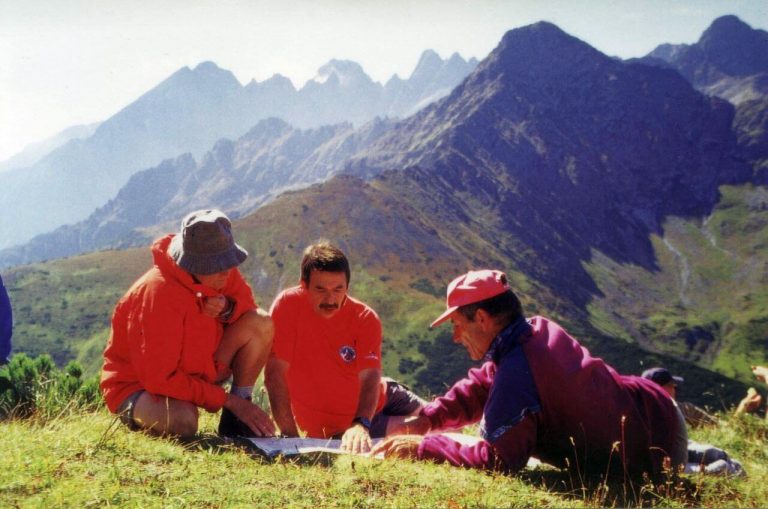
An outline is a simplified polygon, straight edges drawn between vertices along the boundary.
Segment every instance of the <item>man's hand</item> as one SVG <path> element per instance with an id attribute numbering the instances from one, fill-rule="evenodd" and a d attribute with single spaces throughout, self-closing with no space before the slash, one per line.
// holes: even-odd
<path id="1" fill-rule="evenodd" d="M 224 406 L 228 409 L 241 421 L 245 424 L 258 436 L 274 436 L 276 429 L 274 424 L 268 414 L 263 411 L 260 407 L 249 400 L 240 397 L 233 394 L 228 394 L 227 399 Z"/>
<path id="2" fill-rule="evenodd" d="M 359 454 L 369 452 L 372 446 L 372 442 L 369 431 L 362 424 L 355 424 L 345 432 L 342 437 L 341 449 L 344 451 Z"/>
<path id="3" fill-rule="evenodd" d="M 396 435 L 425 435 L 431 430 L 431 424 L 428 418 L 424 416 L 389 416 L 387 423 L 386 434 L 387 436 Z"/>
<path id="4" fill-rule="evenodd" d="M 423 439 L 422 435 L 398 435 L 386 439 L 376 445 L 370 453 L 374 456 L 381 454 L 385 458 L 391 458 L 416 459 L 418 455 L 418 449 Z"/>
<path id="5" fill-rule="evenodd" d="M 217 295 L 212 297 L 203 297 L 201 311 L 207 316 L 214 318 L 218 318 L 227 305 L 227 299 L 222 295 Z"/>

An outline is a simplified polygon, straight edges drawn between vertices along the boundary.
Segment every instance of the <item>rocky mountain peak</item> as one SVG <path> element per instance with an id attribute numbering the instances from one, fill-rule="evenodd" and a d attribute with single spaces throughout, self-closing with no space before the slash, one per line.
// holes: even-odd
<path id="1" fill-rule="evenodd" d="M 245 88 L 248 90 L 260 89 L 278 92 L 295 92 L 295 87 L 290 79 L 280 74 L 276 74 L 261 82 L 257 82 L 255 79 L 251 80 Z"/>
<path id="2" fill-rule="evenodd" d="M 768 71 L 768 32 L 753 28 L 735 16 L 730 15 L 717 18 L 702 35 L 699 41 L 698 45 L 708 60 L 722 72 L 730 76 L 744 76 Z"/>
<path id="3" fill-rule="evenodd" d="M 715 19 L 709 27 L 705 30 L 700 38 L 699 43 L 704 44 L 709 40 L 715 40 L 723 38 L 743 36 L 754 31 L 750 26 L 735 15 L 726 15 Z"/>
<path id="4" fill-rule="evenodd" d="M 416 66 L 411 76 L 411 78 L 418 76 L 436 72 L 443 65 L 443 61 L 439 55 L 434 50 L 428 49 L 422 53 Z"/>
<path id="5" fill-rule="evenodd" d="M 225 70 L 220 68 L 213 61 L 206 61 L 197 65 L 188 75 L 199 81 L 217 85 L 228 88 L 242 88 L 240 83 L 231 71 Z"/>
<path id="6" fill-rule="evenodd" d="M 373 83 L 370 78 L 364 71 L 361 65 L 353 61 L 332 59 L 326 64 L 319 68 L 318 73 L 312 81 L 320 84 L 324 84 L 331 80 L 336 80 L 341 87 L 351 87 Z"/>
<path id="7" fill-rule="evenodd" d="M 663 60 L 677 70 L 697 88 L 709 95 L 717 95 L 736 104 L 749 99 L 765 95 L 767 90 L 757 76 L 768 72 L 768 32 L 758 29 L 754 29 L 734 15 L 727 15 L 716 19 L 704 32 L 697 43 L 689 45 L 660 45 L 643 60 L 650 65 L 659 65 L 658 59 Z"/>
<path id="8" fill-rule="evenodd" d="M 538 76 L 547 80 L 555 72 L 559 74 L 572 72 L 575 67 L 589 65 L 596 62 L 609 60 L 609 58 L 579 39 L 568 34 L 552 23 L 544 21 L 508 31 L 503 37 L 500 43 L 480 65 L 479 69 L 504 69 L 505 73 L 534 77 Z"/>

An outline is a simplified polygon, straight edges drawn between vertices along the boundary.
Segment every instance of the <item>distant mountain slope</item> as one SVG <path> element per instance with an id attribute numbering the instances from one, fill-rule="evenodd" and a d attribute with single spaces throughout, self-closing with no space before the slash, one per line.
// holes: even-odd
<path id="1" fill-rule="evenodd" d="M 415 82 L 406 79 L 403 85 L 413 93 L 406 97 L 371 81 L 357 63 L 333 60 L 319 71 L 322 79 L 310 81 L 299 91 L 285 78 L 277 76 L 260 83 L 254 81 L 243 87 L 230 72 L 221 69 L 211 62 L 202 63 L 193 69 L 183 68 L 100 125 L 93 135 L 85 139 L 72 141 L 50 153 L 31 167 L 14 169 L 0 174 L 0 202 L 15 214 L 0 215 L 0 248 L 12 246 L 60 226 L 81 220 L 116 194 L 134 172 L 157 165 L 161 161 L 188 152 L 198 158 L 221 138 L 236 139 L 263 118 L 280 117 L 299 127 L 305 128 L 346 121 L 362 124 L 375 116 L 412 111 L 427 98 L 434 99 L 447 92 L 474 67 L 475 61 L 466 62 L 460 57 L 454 57 L 433 69 L 437 74 L 430 80 L 425 80 L 420 71 Z"/>
<path id="2" fill-rule="evenodd" d="M 33 167 L 0 173 L 0 201 L 15 213 L 0 215 L 0 246 L 6 247 L 28 239 L 35 235 L 86 216 L 118 191 L 135 171 L 148 167 L 167 157 L 191 151 L 197 153 L 220 137 L 234 134 L 245 126 L 236 126 L 230 117 L 239 110 L 231 100 L 241 87 L 232 74 L 209 63 L 198 66 L 195 70 L 182 69 L 102 124 L 90 138 L 72 141 L 51 153 Z"/>
<path id="3" fill-rule="evenodd" d="M 768 95 L 768 32 L 760 29 L 753 29 L 733 14 L 717 18 L 702 35 L 698 42 L 692 45 L 682 44 L 678 45 L 662 44 L 647 55 L 650 59 L 657 58 L 669 63 L 699 89 L 707 93 L 725 98 L 736 104 Z"/>
<path id="4" fill-rule="evenodd" d="M 190 210 L 215 206 L 228 211 L 233 218 L 248 213 L 286 189 L 302 187 L 328 178 L 342 169 L 344 161 L 385 132 L 392 122 L 376 120 L 357 130 L 348 123 L 307 130 L 296 129 L 279 119 L 272 118 L 262 121 L 237 141 L 221 140 L 198 163 L 188 154 L 133 175 L 116 197 L 92 213 L 86 220 L 37 236 L 22 246 L 0 250 L 0 267 L 36 262 L 101 249 L 145 244 L 162 228 L 174 224 Z"/>
<path id="5" fill-rule="evenodd" d="M 51 137 L 41 141 L 29 144 L 23 150 L 4 161 L 0 162 L 0 172 L 20 168 L 25 168 L 33 165 L 54 150 L 62 146 L 71 140 L 76 139 L 81 139 L 90 137 L 98 127 L 98 123 L 91 124 L 72 126 Z"/>

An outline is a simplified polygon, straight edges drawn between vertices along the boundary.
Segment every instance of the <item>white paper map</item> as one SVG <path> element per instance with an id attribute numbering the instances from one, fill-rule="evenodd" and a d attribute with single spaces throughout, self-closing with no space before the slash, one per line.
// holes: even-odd
<path id="1" fill-rule="evenodd" d="M 249 437 L 239 437 L 251 443 L 255 449 L 268 458 L 272 459 L 278 456 L 291 457 L 313 453 L 352 454 L 341 450 L 341 439 L 287 438 L 267 437 L 263 438 Z M 479 437 L 460 433 L 450 432 L 444 434 L 463 444 L 470 445 L 474 444 L 481 440 Z M 535 468 L 543 464 L 536 458 L 530 457 L 527 463 L 527 468 Z M 372 456 L 368 453 L 364 453 L 359 456 L 373 457 L 383 460 L 383 455 Z M 374 445 L 383 439 L 373 439 Z"/>
<path id="2" fill-rule="evenodd" d="M 335 439 L 292 438 L 285 438 L 267 437 L 263 438 L 249 437 L 248 438 L 242 437 L 247 440 L 259 451 L 269 458 L 273 458 L 280 455 L 285 456 L 294 456 L 304 454 L 319 452 L 323 452 L 337 454 L 346 454 L 347 452 L 341 450 L 341 439 Z M 373 441 L 375 445 L 381 439 L 375 439 Z M 370 454 L 362 454 L 366 457 Z"/>

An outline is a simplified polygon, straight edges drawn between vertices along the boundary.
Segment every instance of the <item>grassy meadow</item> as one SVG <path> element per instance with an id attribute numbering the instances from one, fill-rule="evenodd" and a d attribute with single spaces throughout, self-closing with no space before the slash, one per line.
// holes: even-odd
<path id="1" fill-rule="evenodd" d="M 4 507 L 447 507 L 765 507 L 768 502 L 768 426 L 756 417 L 726 418 L 720 426 L 693 431 L 692 437 L 723 447 L 744 464 L 748 477 L 729 478 L 691 474 L 666 483 L 629 485 L 597 479 L 587 479 L 545 466 L 525 470 L 517 475 L 505 475 L 402 460 L 381 460 L 348 456 L 311 456 L 298 460 L 270 462 L 214 435 L 218 416 L 205 414 L 197 439 L 186 444 L 128 431 L 104 410 L 92 411 L 69 411 L 53 417 L 0 421 L 0 504 Z"/>

